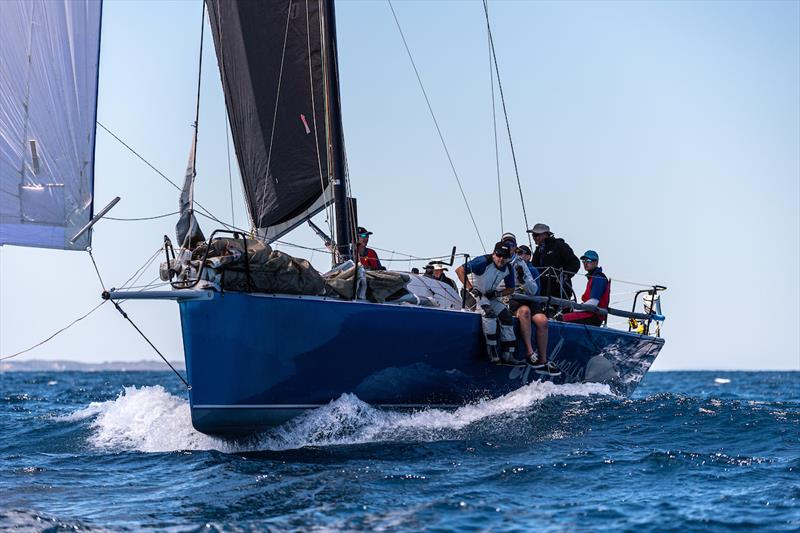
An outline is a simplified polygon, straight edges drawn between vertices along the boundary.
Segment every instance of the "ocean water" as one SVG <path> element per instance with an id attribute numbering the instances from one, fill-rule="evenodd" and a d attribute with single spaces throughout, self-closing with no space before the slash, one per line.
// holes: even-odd
<path id="1" fill-rule="evenodd" d="M 191 426 L 187 400 L 175 376 L 166 372 L 13 372 L 0 375 L 0 530 L 95 531 L 145 530 L 172 531 L 348 530 L 407 531 L 591 531 L 609 528 L 634 531 L 722 531 L 749 528 L 777 531 L 800 530 L 800 372 L 651 372 L 631 400 L 615 397 L 605 386 L 533 384 L 498 399 L 466 406 L 453 412 L 429 410 L 406 414 L 379 411 L 349 395 L 248 442 L 228 442 L 196 433 Z"/>

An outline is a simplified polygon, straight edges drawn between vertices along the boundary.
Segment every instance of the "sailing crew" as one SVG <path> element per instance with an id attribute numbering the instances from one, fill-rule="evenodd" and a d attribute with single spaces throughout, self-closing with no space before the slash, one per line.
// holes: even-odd
<path id="1" fill-rule="evenodd" d="M 373 233 L 360 226 L 357 229 L 357 246 L 359 261 L 364 268 L 368 270 L 384 270 L 381 264 L 377 254 L 373 249 L 367 247 L 369 240 L 369 236 Z"/>
<path id="2" fill-rule="evenodd" d="M 482 315 L 482 325 L 490 361 L 496 364 L 502 362 L 513 364 L 518 363 L 513 354 L 516 342 L 514 331 L 512 314 L 500 298 L 509 295 L 514 291 L 515 283 L 514 274 L 508 262 L 511 256 L 510 248 L 501 242 L 497 242 L 492 254 L 477 257 L 456 269 L 456 275 L 467 290 L 477 302 L 477 309 Z M 498 320 L 500 324 L 500 347 L 498 347 Z"/>
<path id="3" fill-rule="evenodd" d="M 548 360 L 547 356 L 548 338 L 548 322 L 544 305 L 532 301 L 526 302 L 510 298 L 509 303 L 509 309 L 518 320 L 519 328 L 526 350 L 525 361 L 534 368 L 537 373 L 554 377 L 560 375 L 561 371 L 554 362 Z M 539 275 L 538 271 L 531 263 L 532 251 L 527 245 L 516 246 L 515 235 L 506 233 L 503 238 L 505 244 L 512 246 L 514 253 L 510 261 L 516 280 L 515 293 L 531 297 L 536 296 L 539 289 L 537 279 Z M 536 327 L 536 342 L 538 350 L 534 350 L 532 343 L 532 322 Z"/>
<path id="4" fill-rule="evenodd" d="M 608 309 L 610 297 L 610 281 L 604 273 L 599 265 L 599 256 L 597 252 L 593 250 L 587 250 L 580 258 L 586 271 L 586 275 L 588 282 L 581 299 L 584 304 L 594 305 L 601 309 Z M 569 322 L 599 326 L 603 324 L 605 318 L 602 314 L 589 311 L 582 311 L 578 312 L 567 313 L 563 315 L 563 320 Z"/>
<path id="5" fill-rule="evenodd" d="M 580 267 L 580 262 L 569 245 L 562 238 L 555 238 L 548 225 L 541 223 L 537 223 L 527 232 L 532 234 L 536 247 L 532 257 L 532 264 L 541 272 L 539 295 L 567 299 L 572 299 L 573 293 L 571 279 L 578 271 Z"/>
<path id="6" fill-rule="evenodd" d="M 443 272 L 448 271 L 445 264 L 438 262 L 433 262 L 428 264 L 431 268 L 431 277 L 450 286 L 455 290 L 458 291 L 456 283 Z M 426 275 L 427 273 L 427 266 L 426 268 Z"/>

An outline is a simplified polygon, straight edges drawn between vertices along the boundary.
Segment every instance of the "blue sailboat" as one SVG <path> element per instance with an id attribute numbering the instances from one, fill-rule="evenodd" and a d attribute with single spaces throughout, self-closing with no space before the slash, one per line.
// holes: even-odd
<path id="1" fill-rule="evenodd" d="M 412 273 L 386 273 L 402 281 L 402 289 L 377 298 L 370 290 L 370 279 L 358 265 L 354 234 L 358 223 L 354 199 L 350 199 L 340 112 L 334 1 L 206 1 L 229 118 L 253 232 L 217 230 L 206 240 L 192 213 L 194 168 L 191 155 L 181 200 L 183 209 L 178 226 L 177 251 L 166 241 L 163 272 L 173 289 L 165 291 L 110 291 L 104 295 L 113 301 L 135 299 L 176 299 L 180 313 L 192 424 L 203 433 L 231 436 L 254 434 L 350 393 L 375 406 L 391 409 L 451 408 L 508 393 L 535 380 L 550 379 L 556 383 L 605 382 L 618 394 L 631 395 L 665 344 L 658 331 L 663 318 L 657 305 L 659 286 L 642 291 L 649 305 L 644 311 L 607 310 L 633 321 L 628 331 L 550 320 L 549 354 L 562 370 L 560 377 L 543 377 L 528 366 L 491 365 L 485 350 L 479 315 L 465 308 L 460 294 L 444 283 Z M 323 286 L 310 289 L 296 280 L 317 274 L 305 261 L 269 253 L 269 244 L 328 208 L 335 214 L 335 233 L 328 243 L 338 267 Z M 72 202 L 84 206 L 80 215 L 58 220 L 59 247 L 86 247 L 91 241 L 91 225 L 101 216 L 92 216 L 92 184 L 83 165 L 60 175 L 84 180 L 83 196 Z M 35 158 L 28 130 L 22 128 L 3 149 L 11 163 L 2 175 L 3 190 L 45 185 L 35 179 Z M 15 237 L 18 227 L 40 227 L 51 219 L 32 220 L 32 200 L 20 193 L 3 205 L 1 243 L 52 247 L 51 240 Z M 87 50 L 99 50 L 99 3 L 87 2 L 97 13 L 85 33 Z M 83 90 L 89 112 L 96 108 L 96 64 L 94 84 Z M 550 300 L 544 303 L 581 309 L 580 303 Z M 61 208 L 50 189 L 49 213 Z M 327 283 L 339 274 L 340 290 L 332 291 Z M 268 270 L 269 260 L 284 265 L 284 271 Z M 94 137 L 94 114 L 87 129 Z"/>

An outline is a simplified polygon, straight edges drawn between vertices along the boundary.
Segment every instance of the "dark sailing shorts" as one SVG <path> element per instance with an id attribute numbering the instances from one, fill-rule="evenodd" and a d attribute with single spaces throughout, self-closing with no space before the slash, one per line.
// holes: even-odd
<path id="1" fill-rule="evenodd" d="M 545 314 L 545 307 L 543 304 L 535 303 L 522 302 L 512 299 L 509 302 L 509 309 L 511 313 L 515 315 L 520 307 L 525 306 L 529 307 L 532 315 L 539 314 Z"/>

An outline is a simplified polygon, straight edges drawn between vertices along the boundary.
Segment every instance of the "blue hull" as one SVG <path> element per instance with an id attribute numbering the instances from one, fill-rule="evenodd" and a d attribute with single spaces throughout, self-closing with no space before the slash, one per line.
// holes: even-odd
<path id="1" fill-rule="evenodd" d="M 542 377 L 529 368 L 491 365 L 486 358 L 479 314 L 431 308 L 318 298 L 226 292 L 206 301 L 181 301 L 181 317 L 193 426 L 203 433 L 229 435 L 251 434 L 272 427 L 308 409 L 323 405 L 345 393 L 352 393 L 369 404 L 398 409 L 413 409 L 430 406 L 453 407 L 483 398 L 500 396 Z M 664 340 L 615 330 L 550 321 L 549 352 L 564 373 L 552 381 L 558 383 L 591 381 L 608 383 L 616 393 L 630 396 L 664 345 Z M 520 339 L 517 353 L 525 353 Z"/>

